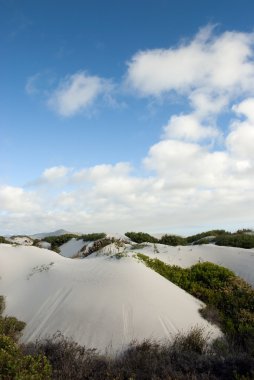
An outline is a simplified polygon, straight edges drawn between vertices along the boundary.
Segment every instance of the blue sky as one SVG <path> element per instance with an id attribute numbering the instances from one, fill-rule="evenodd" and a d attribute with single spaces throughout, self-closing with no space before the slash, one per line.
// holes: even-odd
<path id="1" fill-rule="evenodd" d="M 30 233 L 57 228 L 86 231 L 105 230 L 113 231 L 142 230 L 153 232 L 175 232 L 184 234 L 215 227 L 235 228 L 253 225 L 253 155 L 250 143 L 253 137 L 254 55 L 253 19 L 254 5 L 252 1 L 180 1 L 157 0 L 103 1 L 30 1 L 0 0 L 1 111 L 0 116 L 0 233 Z"/>

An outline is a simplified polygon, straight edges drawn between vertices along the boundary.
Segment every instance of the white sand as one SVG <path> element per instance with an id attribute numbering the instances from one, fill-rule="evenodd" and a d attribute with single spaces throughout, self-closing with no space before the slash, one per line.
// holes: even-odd
<path id="1" fill-rule="evenodd" d="M 72 257 L 77 255 L 82 248 L 87 244 L 81 239 L 71 238 L 68 242 L 64 244 L 59 247 L 60 251 L 60 254 L 65 257 L 72 258 Z"/>
<path id="2" fill-rule="evenodd" d="M 212 332 L 214 336 L 219 334 L 219 330 L 210 324 L 201 317 L 198 311 L 202 303 L 133 258 L 123 258 L 119 260 L 105 256 L 80 260 L 74 260 L 63 257 L 51 251 L 32 247 L 18 246 L 14 247 L 3 244 L 0 247 L 0 294 L 6 295 L 7 315 L 13 315 L 27 323 L 22 340 L 26 342 L 50 335 L 59 330 L 66 336 L 72 337 L 76 341 L 89 347 L 95 347 L 103 351 L 109 347 L 114 352 L 121 349 L 133 339 L 141 340 L 151 338 L 162 340 L 171 336 L 179 331 L 187 331 L 193 326 L 200 326 Z"/>
<path id="3" fill-rule="evenodd" d="M 10 243 L 23 245 L 28 246 L 32 245 L 33 243 L 33 239 L 29 238 L 31 237 L 23 236 L 14 236 L 12 237 L 7 237 L 6 240 L 10 242 Z"/>
<path id="4" fill-rule="evenodd" d="M 231 247 L 218 246 L 211 244 L 175 247 L 159 244 L 155 244 L 147 243 L 147 246 L 142 249 L 135 249 L 135 252 L 139 252 L 153 258 L 157 257 L 159 259 L 171 265 L 177 265 L 181 267 L 189 267 L 199 262 L 208 261 L 225 267 L 231 270 L 251 284 L 254 285 L 254 249 L 246 249 Z"/>

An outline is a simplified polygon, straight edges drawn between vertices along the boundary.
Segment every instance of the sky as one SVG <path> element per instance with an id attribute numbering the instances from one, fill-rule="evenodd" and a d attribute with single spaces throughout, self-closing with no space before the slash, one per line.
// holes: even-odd
<path id="1" fill-rule="evenodd" d="M 174 233 L 186 235 L 214 228 L 236 229 L 254 227 L 254 6 L 253 0 L 235 1 L 171 0 L 0 0 L 0 235 L 35 233 L 63 228 L 75 232 L 111 232 L 144 231 L 152 233 Z"/>

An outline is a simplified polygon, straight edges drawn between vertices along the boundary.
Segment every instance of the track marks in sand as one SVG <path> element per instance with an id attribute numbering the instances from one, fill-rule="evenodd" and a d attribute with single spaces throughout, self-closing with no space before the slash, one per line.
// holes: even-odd
<path id="1" fill-rule="evenodd" d="M 44 333 L 45 328 L 51 318 L 53 318 L 54 313 L 58 310 L 59 306 L 69 297 L 72 292 L 72 288 L 63 288 L 58 290 L 52 295 L 46 298 L 44 303 L 42 303 L 40 307 L 29 322 L 28 324 L 29 326 L 25 328 L 24 335 L 24 339 L 27 341 L 32 341 L 39 338 L 41 334 L 41 332 Z"/>

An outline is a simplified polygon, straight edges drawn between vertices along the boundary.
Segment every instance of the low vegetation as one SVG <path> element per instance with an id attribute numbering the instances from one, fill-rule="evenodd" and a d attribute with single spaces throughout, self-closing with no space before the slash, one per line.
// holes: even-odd
<path id="1" fill-rule="evenodd" d="M 254 248 L 254 235 L 247 234 L 242 232 L 240 233 L 230 234 L 221 236 L 216 240 L 215 244 L 221 246 L 227 246 L 245 248 Z"/>
<path id="2" fill-rule="evenodd" d="M 230 234 L 230 233 L 222 229 L 214 229 L 216 230 L 211 230 L 207 231 L 197 234 L 190 236 L 186 238 L 188 244 L 189 244 L 204 238 L 207 237 L 214 236 L 212 237 L 217 237 L 222 235 L 226 235 Z"/>
<path id="3" fill-rule="evenodd" d="M 0 236 L 0 244 L 12 244 L 2 236 Z"/>
<path id="4" fill-rule="evenodd" d="M 78 237 L 78 239 L 83 239 L 84 242 L 90 241 L 94 241 L 99 240 L 105 238 L 106 238 L 106 234 L 104 233 L 91 233 L 89 234 L 84 234 Z"/>
<path id="5" fill-rule="evenodd" d="M 93 253 L 98 251 L 103 248 L 111 244 L 114 244 L 115 247 L 118 251 L 119 254 L 121 249 L 125 247 L 125 243 L 122 240 L 114 238 L 115 237 L 107 237 L 102 239 L 94 241 L 93 245 L 89 246 L 88 248 L 84 247 L 84 251 L 82 250 L 81 252 L 84 258 L 85 257 L 86 257 Z"/>
<path id="6" fill-rule="evenodd" d="M 209 346 L 207 337 L 202 330 L 195 328 L 186 334 L 179 334 L 171 341 L 160 343 L 153 341 L 145 341 L 140 343 L 132 342 L 125 351 L 112 358 L 100 354 L 95 350 L 83 347 L 72 341 L 66 339 L 60 335 L 56 335 L 53 339 L 49 339 L 26 346 L 26 353 L 32 355 L 45 355 L 52 366 L 52 378 L 58 380 L 66 379 L 85 380 L 146 380 L 150 379 L 157 380 L 214 380 L 218 379 L 239 380 L 253 380 L 254 368 L 254 361 L 253 357 L 232 349 L 223 338 L 217 340 L 213 346 Z"/>
<path id="7" fill-rule="evenodd" d="M 62 234 L 64 235 L 56 236 L 48 236 L 43 238 L 42 241 L 45 241 L 51 244 L 51 250 L 52 250 L 58 253 L 60 252 L 59 247 L 64 244 L 66 243 L 73 238 L 79 238 L 79 236 L 75 234 Z"/>
<path id="8" fill-rule="evenodd" d="M 163 235 L 160 239 L 158 239 L 146 233 L 142 232 L 128 232 L 124 234 L 134 242 L 138 244 L 147 243 L 156 243 L 173 246 L 195 245 L 206 244 L 212 243 L 221 246 L 229 246 L 243 248 L 254 248 L 254 232 L 250 229 L 241 229 L 234 233 L 232 233 L 222 229 L 216 229 L 207 231 L 197 234 L 186 237 L 187 238 L 177 235 L 167 234 Z"/>
<path id="9" fill-rule="evenodd" d="M 142 243 L 150 242 L 151 243 L 157 243 L 158 241 L 158 239 L 152 236 L 147 233 L 141 232 L 126 232 L 125 235 L 126 236 L 132 240 L 130 241 L 132 241 L 139 244 Z"/>
<path id="10" fill-rule="evenodd" d="M 4 298 L 0 295 L 0 379 L 6 380 L 10 380 L 14 379 L 19 380 L 47 380 L 51 379 L 51 367 L 45 355 L 41 354 L 27 355 L 22 352 L 22 348 L 18 345 L 17 341 L 20 336 L 21 332 L 25 326 L 25 323 L 18 320 L 14 317 L 3 317 L 2 313 L 3 313 L 5 305 Z"/>
<path id="11" fill-rule="evenodd" d="M 177 266 L 170 266 L 157 259 L 152 259 L 142 254 L 137 254 L 138 259 L 142 260 L 147 266 L 207 304 L 207 307 L 201 311 L 202 315 L 214 322 L 218 323 L 226 335 L 228 340 L 236 347 L 240 348 L 243 352 L 254 355 L 254 289 L 228 269 L 222 267 L 208 262 L 196 264 L 189 268 L 184 269 Z"/>
<path id="12" fill-rule="evenodd" d="M 183 246 L 187 244 L 186 238 L 180 237 L 182 236 L 174 235 L 168 235 L 166 234 L 161 237 L 161 238 L 158 242 L 158 243 L 173 246 L 179 246 L 179 245 Z"/>

